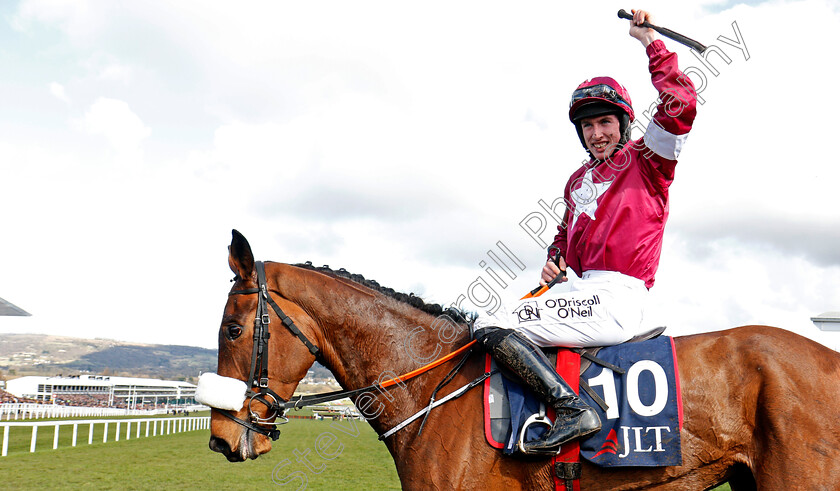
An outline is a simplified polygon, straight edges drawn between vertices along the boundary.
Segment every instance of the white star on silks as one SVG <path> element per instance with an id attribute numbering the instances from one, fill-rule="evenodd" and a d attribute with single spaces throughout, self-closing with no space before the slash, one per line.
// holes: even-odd
<path id="1" fill-rule="evenodd" d="M 580 186 L 576 189 L 572 190 L 571 194 L 572 200 L 575 204 L 574 215 L 570 230 L 574 229 L 574 226 L 580 214 L 584 213 L 593 220 L 596 220 L 595 213 L 598 206 L 597 200 L 611 185 L 612 181 L 597 183 L 593 182 L 592 175 L 592 169 L 588 169 L 580 181 Z"/>

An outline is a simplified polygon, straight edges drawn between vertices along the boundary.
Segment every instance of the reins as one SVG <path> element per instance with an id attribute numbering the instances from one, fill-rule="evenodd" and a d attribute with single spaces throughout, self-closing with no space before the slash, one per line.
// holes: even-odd
<path id="1" fill-rule="evenodd" d="M 452 352 L 417 369 L 397 377 L 386 380 L 380 383 L 372 384 L 366 387 L 357 389 L 336 391 L 327 393 L 307 396 L 302 395 L 294 397 L 289 400 L 279 404 L 277 406 L 284 409 L 297 409 L 325 402 L 329 402 L 376 389 L 376 390 L 385 389 L 408 380 L 429 371 L 459 355 L 471 349 L 477 341 L 473 340 L 457 350 Z"/>
<path id="2" fill-rule="evenodd" d="M 289 409 L 296 409 L 341 399 L 373 390 L 387 389 L 431 370 L 461 354 L 469 351 L 476 343 L 475 339 L 460 348 L 421 367 L 400 376 L 357 389 L 336 391 L 323 394 L 297 396 L 287 400 L 278 395 L 268 387 L 268 346 L 270 317 L 268 307 L 269 304 L 285 327 L 309 349 L 316 359 L 320 358 L 320 349 L 308 339 L 272 298 L 268 290 L 263 261 L 256 261 L 255 265 L 257 273 L 258 287 L 231 291 L 228 296 L 237 295 L 258 294 L 258 304 L 254 324 L 254 342 L 251 359 L 249 388 L 245 394 L 249 396 L 248 407 L 250 422 L 236 417 L 227 410 L 215 409 L 226 417 L 250 430 L 264 435 L 274 440 L 278 440 L 280 432 L 275 426 L 289 422 L 284 413 Z M 269 410 L 268 416 L 260 417 L 251 407 L 255 400 L 266 406 Z M 435 390 L 435 395 L 440 388 L 451 380 L 466 360 L 466 355 L 458 365 Z M 421 411 L 420 415 L 452 398 L 453 394 L 435 403 L 433 393 L 432 402 L 428 408 Z M 459 395 L 475 385 L 475 381 L 460 389 Z M 276 418 L 284 420 L 277 423 Z M 388 434 L 402 427 L 391 430 Z M 272 402 L 267 401 L 266 397 L 270 398 Z"/>

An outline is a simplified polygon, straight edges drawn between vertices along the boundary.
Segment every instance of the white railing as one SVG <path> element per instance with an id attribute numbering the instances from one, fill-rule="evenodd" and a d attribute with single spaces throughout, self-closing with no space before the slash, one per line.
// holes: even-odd
<path id="1" fill-rule="evenodd" d="M 177 407 L 171 406 L 166 406 L 148 410 L 105 407 L 87 407 L 29 403 L 5 403 L 0 405 L 0 420 L 17 420 L 72 417 L 98 417 L 121 416 L 145 416 L 167 414 L 174 410 L 190 412 L 208 410 L 208 407 L 201 405 L 181 406 Z"/>
<path id="2" fill-rule="evenodd" d="M 0 456 L 7 456 L 8 448 L 10 427 L 31 427 L 30 452 L 35 452 L 38 428 L 54 426 L 53 449 L 57 449 L 59 441 L 59 430 L 61 426 L 72 426 L 72 446 L 75 448 L 80 425 L 87 425 L 88 444 L 93 444 L 94 425 L 104 425 L 102 441 L 106 443 L 109 439 L 109 427 L 114 429 L 112 434 L 114 441 L 119 441 L 124 426 L 124 436 L 127 441 L 132 437 L 132 424 L 136 438 L 141 438 L 141 427 L 145 425 L 144 437 L 173 434 L 210 428 L 210 416 L 196 417 L 182 417 L 131 419 L 99 420 L 74 420 L 52 421 L 22 422 L 0 422 L 0 426 L 3 430 L 2 449 Z"/>

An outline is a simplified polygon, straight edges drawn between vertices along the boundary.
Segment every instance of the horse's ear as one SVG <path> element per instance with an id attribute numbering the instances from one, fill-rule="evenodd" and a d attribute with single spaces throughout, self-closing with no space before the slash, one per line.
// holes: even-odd
<path id="1" fill-rule="evenodd" d="M 254 271 L 254 257 L 250 246 L 247 240 L 241 233 L 234 229 L 232 232 L 232 240 L 229 249 L 229 265 L 232 271 L 240 278 L 246 279 L 251 278 Z"/>

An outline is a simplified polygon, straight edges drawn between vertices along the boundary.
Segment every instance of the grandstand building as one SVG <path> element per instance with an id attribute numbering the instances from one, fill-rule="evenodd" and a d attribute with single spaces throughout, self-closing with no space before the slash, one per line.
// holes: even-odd
<path id="1" fill-rule="evenodd" d="M 85 405 L 108 407 L 123 407 L 133 409 L 150 409 L 154 408 L 191 405 L 196 404 L 194 398 L 196 386 L 187 382 L 125 377 L 89 375 L 63 377 L 27 376 L 7 381 L 6 391 L 18 397 L 56 404 Z"/>

